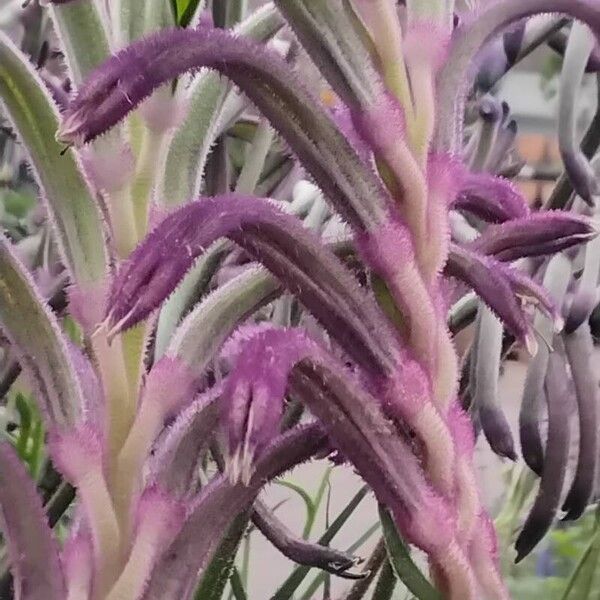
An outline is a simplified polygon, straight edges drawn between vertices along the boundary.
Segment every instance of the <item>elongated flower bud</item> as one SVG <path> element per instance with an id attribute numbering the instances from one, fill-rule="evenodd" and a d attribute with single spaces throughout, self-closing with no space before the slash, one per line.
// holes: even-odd
<path id="1" fill-rule="evenodd" d="M 532 214 L 526 217 L 511 220 L 498 225 L 490 225 L 472 245 L 483 254 L 492 255 L 498 260 L 505 261 L 512 261 L 528 256 L 535 256 L 553 254 L 557 252 L 593 239 L 599 234 L 596 224 L 590 219 L 564 211 L 547 211 Z"/>
<path id="2" fill-rule="evenodd" d="M 566 472 L 569 448 L 569 403 L 565 401 L 567 390 L 566 382 L 568 381 L 564 359 L 559 352 L 551 352 L 548 370 L 546 376 L 545 388 L 548 405 L 548 435 L 539 491 L 532 509 L 515 544 L 517 552 L 516 563 L 528 555 L 549 529 L 558 510 Z"/>
<path id="3" fill-rule="evenodd" d="M 454 208 L 467 211 L 484 220 L 493 223 L 500 223 L 514 219 L 526 217 L 530 211 L 523 197 L 509 180 L 483 173 L 473 173 L 465 176 L 458 195 L 454 203 Z"/>

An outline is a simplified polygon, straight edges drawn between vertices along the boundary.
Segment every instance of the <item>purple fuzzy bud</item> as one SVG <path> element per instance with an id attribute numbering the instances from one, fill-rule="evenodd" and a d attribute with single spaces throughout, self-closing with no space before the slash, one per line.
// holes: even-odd
<path id="1" fill-rule="evenodd" d="M 247 483 L 252 475 L 252 461 L 279 431 L 284 397 L 290 372 L 296 363 L 308 354 L 318 354 L 318 345 L 301 330 L 267 329 L 258 332 L 243 343 L 224 388 L 222 402 L 223 421 L 226 425 L 228 432 L 230 461 L 228 465 L 228 473 L 233 482 L 239 479 Z"/>
<path id="2" fill-rule="evenodd" d="M 598 235 L 598 228 L 592 220 L 569 212 L 561 211 L 547 211 L 532 214 L 522 218 L 514 219 L 498 225 L 490 225 L 472 245 L 473 249 L 487 255 L 493 256 L 500 261 L 513 261 L 523 257 L 553 254 L 579 244 L 589 241 Z"/>
<path id="3" fill-rule="evenodd" d="M 316 235 L 302 227 L 298 219 L 279 211 L 271 202 L 251 197 L 230 195 L 189 203 L 167 217 L 134 251 L 115 277 L 109 299 L 109 318 L 116 330 L 127 328 L 142 320 L 169 295 L 197 258 L 214 241 L 225 236 L 233 240 L 266 266 L 290 291 L 294 293 L 357 362 L 376 372 L 394 367 L 390 353 L 398 342 L 374 300 L 359 286 L 354 277 L 329 250 L 323 247 Z"/>
<path id="4" fill-rule="evenodd" d="M 380 500 L 404 516 L 403 523 L 415 543 L 430 549 L 443 542 L 432 535 L 433 531 L 423 524 L 420 514 L 439 513 L 441 500 L 427 484 L 414 456 L 392 430 L 382 414 L 380 402 L 370 395 L 341 364 L 299 329 L 273 329 L 261 331 L 247 341 L 238 355 L 237 363 L 224 388 L 224 420 L 228 421 L 230 453 L 234 456 L 228 467 L 231 480 L 250 482 L 253 471 L 251 461 L 262 452 L 278 430 L 283 399 L 289 377 L 291 387 L 325 425 L 336 445 L 355 465 L 364 478 L 370 483 Z M 450 540 L 454 533 L 449 525 Z M 414 513 L 418 506 L 419 515 Z"/>
<path id="5" fill-rule="evenodd" d="M 518 293 L 522 286 L 524 276 L 513 269 L 491 258 L 457 245 L 452 245 L 445 273 L 462 281 L 474 290 L 498 316 L 505 324 L 526 346 L 531 353 L 535 354 L 537 343 L 528 319 L 517 297 Z M 536 285 L 531 282 L 531 286 Z"/>
<path id="6" fill-rule="evenodd" d="M 493 223 L 500 223 L 514 219 L 526 217 L 529 213 L 529 209 L 523 197 L 509 180 L 485 173 L 470 173 L 465 176 L 459 193 L 454 204 L 455 209 L 467 211 L 484 220 Z"/>
<path id="7" fill-rule="evenodd" d="M 389 200 L 389 194 L 371 168 L 360 159 L 346 138 L 338 131 L 330 117 L 320 108 L 318 100 L 306 91 L 285 60 L 273 52 L 267 51 L 259 44 L 222 30 L 202 28 L 196 30 L 184 29 L 165 30 L 135 43 L 112 58 L 94 72 L 82 87 L 66 114 L 60 133 L 61 139 L 68 142 L 81 143 L 91 140 L 108 130 L 133 110 L 157 88 L 187 72 L 206 67 L 215 69 L 240 86 L 287 142 L 327 197 L 346 220 L 362 230 L 378 222 Z"/>

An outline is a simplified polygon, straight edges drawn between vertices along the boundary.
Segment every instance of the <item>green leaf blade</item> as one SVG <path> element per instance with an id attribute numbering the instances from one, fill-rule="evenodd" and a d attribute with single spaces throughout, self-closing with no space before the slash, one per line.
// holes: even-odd
<path id="1" fill-rule="evenodd" d="M 84 401 L 80 381 L 70 360 L 68 346 L 56 319 L 40 296 L 30 275 L 17 258 L 8 240 L 0 234 L 0 326 L 13 345 L 15 353 L 22 367 L 27 370 L 37 390 L 37 397 L 50 426 L 64 426 L 73 425 L 77 420 L 84 406 Z"/>
<path id="2" fill-rule="evenodd" d="M 63 148 L 55 139 L 59 124 L 59 114 L 42 82 L 24 56 L 4 34 L 0 33 L 0 100 L 10 121 L 28 153 L 36 178 L 48 207 L 57 234 L 58 242 L 66 265 L 78 283 L 87 283 L 102 280 L 107 270 L 107 252 L 105 244 L 102 220 L 98 207 L 72 150 L 65 152 Z"/>
<path id="3" fill-rule="evenodd" d="M 411 558 L 409 550 L 407 546 L 399 535 L 395 525 L 388 511 L 384 508 L 380 506 L 380 518 L 387 550 L 390 562 L 399 580 L 415 595 L 418 600 L 443 600 L 442 596 L 423 575 L 418 567 Z"/>

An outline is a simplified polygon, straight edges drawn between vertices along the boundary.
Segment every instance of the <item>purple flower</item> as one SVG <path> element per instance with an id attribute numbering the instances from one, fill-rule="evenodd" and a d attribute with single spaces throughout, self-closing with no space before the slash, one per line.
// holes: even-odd
<path id="1" fill-rule="evenodd" d="M 498 225 L 490 225 L 473 244 L 473 248 L 484 254 L 492 256 L 498 260 L 508 262 L 529 256 L 536 256 L 552 254 L 591 240 L 599 234 L 596 225 L 591 219 L 563 211 L 545 211 L 510 220 Z"/>

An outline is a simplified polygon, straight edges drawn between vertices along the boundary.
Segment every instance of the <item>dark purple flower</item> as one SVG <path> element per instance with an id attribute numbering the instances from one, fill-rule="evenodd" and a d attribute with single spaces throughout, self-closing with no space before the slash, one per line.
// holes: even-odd
<path id="1" fill-rule="evenodd" d="M 536 256 L 552 254 L 589 241 L 598 236 L 598 229 L 594 221 L 588 218 L 564 211 L 547 211 L 535 213 L 521 218 L 509 220 L 501 224 L 488 226 L 477 240 L 471 246 L 481 253 L 492 256 L 498 260 L 510 262 L 528 256 Z"/>
<path id="2" fill-rule="evenodd" d="M 454 208 L 467 211 L 484 220 L 493 223 L 499 223 L 525 217 L 529 214 L 529 209 L 523 197 L 509 180 L 484 173 L 470 173 L 465 175 L 460 190 L 453 205 Z"/>

